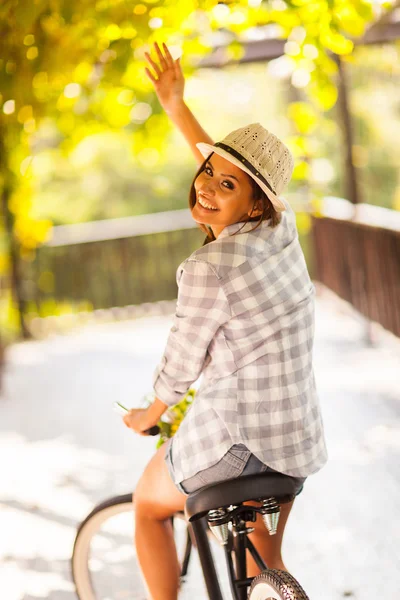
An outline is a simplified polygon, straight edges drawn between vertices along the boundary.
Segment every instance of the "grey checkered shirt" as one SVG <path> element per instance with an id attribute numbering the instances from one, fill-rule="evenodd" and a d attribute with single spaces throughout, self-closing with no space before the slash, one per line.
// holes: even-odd
<path id="1" fill-rule="evenodd" d="M 248 223 L 236 234 L 243 222 L 226 226 L 216 240 L 198 249 L 179 265 L 177 272 L 178 295 L 176 309 L 165 350 L 153 377 L 154 392 L 166 405 L 173 405 L 180 401 L 192 384 L 202 375 L 202 381 L 192 405 L 172 441 L 172 454 L 176 484 L 219 461 L 233 444 L 243 443 L 264 463 L 276 470 L 294 476 L 305 477 L 319 470 L 327 460 L 323 427 L 312 365 L 314 326 L 314 286 L 310 279 L 298 238 L 294 213 L 288 203 L 278 227 L 271 228 L 266 220 L 252 233 L 255 223 Z"/>

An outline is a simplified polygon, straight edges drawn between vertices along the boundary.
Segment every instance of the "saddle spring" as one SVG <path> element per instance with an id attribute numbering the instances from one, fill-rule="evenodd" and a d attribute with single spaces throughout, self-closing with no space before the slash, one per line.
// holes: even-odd
<path id="1" fill-rule="evenodd" d="M 228 508 L 220 508 L 209 510 L 207 518 L 208 524 L 211 530 L 222 546 L 228 544 L 229 534 L 228 518 L 225 522 L 220 523 L 222 518 L 225 521 L 224 517 L 230 512 L 237 507 L 231 506 Z M 279 521 L 280 511 L 280 506 L 274 497 L 270 497 L 265 499 L 260 499 L 261 505 L 257 510 L 262 516 L 263 521 L 270 535 L 274 535 L 276 534 Z M 246 532 L 250 533 L 253 529 L 250 529 Z"/>
<path id="2" fill-rule="evenodd" d="M 229 532 L 228 523 L 218 524 L 214 523 L 222 517 L 226 515 L 228 511 L 224 508 L 209 510 L 207 519 L 210 529 L 213 533 L 222 546 L 223 545 L 227 544 L 228 540 Z"/>
<path id="3" fill-rule="evenodd" d="M 277 531 L 280 513 L 280 506 L 274 497 L 272 497 L 262 500 L 262 505 L 260 511 L 264 523 L 267 528 L 270 535 L 275 535 Z"/>

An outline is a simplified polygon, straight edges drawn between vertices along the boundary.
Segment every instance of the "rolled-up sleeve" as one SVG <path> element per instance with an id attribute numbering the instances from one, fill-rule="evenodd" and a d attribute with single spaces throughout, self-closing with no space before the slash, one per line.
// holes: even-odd
<path id="1" fill-rule="evenodd" d="M 218 329 L 230 318 L 230 310 L 228 301 L 213 266 L 205 261 L 194 259 L 188 259 L 181 264 L 177 274 L 178 294 L 176 310 L 163 356 L 153 375 L 153 386 L 156 396 L 164 403 L 171 406 L 179 402 L 187 392 L 190 387 L 200 376 L 206 357 L 209 345 Z"/>

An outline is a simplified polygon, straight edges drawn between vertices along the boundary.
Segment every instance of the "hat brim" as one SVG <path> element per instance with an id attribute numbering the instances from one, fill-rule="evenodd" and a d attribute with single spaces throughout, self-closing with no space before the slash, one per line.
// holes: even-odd
<path id="1" fill-rule="evenodd" d="M 277 211 L 282 212 L 287 209 L 282 199 L 278 198 L 272 191 L 236 158 L 223 149 L 207 143 L 200 142 L 195 145 L 206 159 L 211 153 L 215 153 L 224 158 L 245 172 L 254 179 L 259 186 L 265 193 Z"/>

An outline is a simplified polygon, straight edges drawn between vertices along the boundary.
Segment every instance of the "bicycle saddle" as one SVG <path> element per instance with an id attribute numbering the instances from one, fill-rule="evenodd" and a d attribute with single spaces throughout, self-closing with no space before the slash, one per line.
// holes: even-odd
<path id="1" fill-rule="evenodd" d="M 296 480 L 288 475 L 278 473 L 268 474 L 262 473 L 260 474 L 248 475 L 206 486 L 190 494 L 186 502 L 185 513 L 190 521 L 202 517 L 210 510 L 238 504 L 250 500 L 255 500 L 273 497 L 280 503 L 289 502 L 295 497 L 295 491 Z"/>

